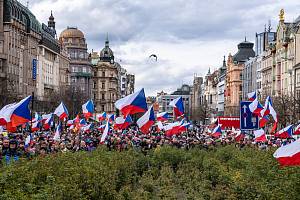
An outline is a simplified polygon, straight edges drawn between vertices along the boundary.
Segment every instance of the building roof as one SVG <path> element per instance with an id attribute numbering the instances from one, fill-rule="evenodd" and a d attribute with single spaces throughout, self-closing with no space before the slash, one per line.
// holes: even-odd
<path id="1" fill-rule="evenodd" d="M 65 30 L 61 32 L 60 37 L 61 38 L 82 38 L 83 40 L 84 36 L 83 32 L 78 29 L 79 28 L 73 27 L 67 27 L 67 29 L 65 29 Z"/>
<path id="2" fill-rule="evenodd" d="M 114 54 L 112 50 L 110 49 L 109 44 L 108 35 L 107 35 L 105 43 L 105 47 L 100 51 L 100 59 L 101 61 L 110 62 L 114 60 Z"/>
<path id="3" fill-rule="evenodd" d="M 246 40 L 247 39 L 245 37 L 245 41 L 242 42 L 238 44 L 238 52 L 233 56 L 233 60 L 237 62 L 245 62 L 248 58 L 256 56 L 255 55 L 255 53 L 253 49 L 254 43 L 252 43 Z"/>

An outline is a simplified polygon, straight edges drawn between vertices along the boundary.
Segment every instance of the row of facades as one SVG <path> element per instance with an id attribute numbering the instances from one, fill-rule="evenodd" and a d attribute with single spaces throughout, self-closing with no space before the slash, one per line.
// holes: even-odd
<path id="1" fill-rule="evenodd" d="M 54 18 L 51 11 L 48 24 L 40 24 L 36 18 L 29 9 L 16 0 L 0 0 L 0 88 L 1 104 L 5 104 L 10 101 L 23 98 L 34 93 L 36 101 L 40 103 L 39 111 L 48 111 L 44 105 L 50 102 L 56 104 L 63 95 L 70 94 L 79 96 L 86 100 L 90 98 L 94 100 L 96 112 L 115 112 L 114 102 L 121 97 L 130 94 L 134 91 L 134 85 L 135 79 L 134 75 L 128 73 L 119 63 L 115 62 L 113 51 L 109 48 L 109 41 L 107 36 L 105 46 L 100 53 L 94 52 L 89 54 L 87 44 L 83 32 L 75 27 L 69 27 L 60 33 L 59 38 L 57 37 Z"/>
<path id="2" fill-rule="evenodd" d="M 191 93 L 191 117 L 196 118 L 195 114 L 201 106 L 207 105 L 211 114 L 209 118 L 213 118 L 217 116 L 239 116 L 240 100 L 247 100 L 247 94 L 257 90 L 259 100 L 263 101 L 266 96 L 281 96 L 283 95 L 300 99 L 300 16 L 292 22 L 285 22 L 284 15 L 284 10 L 280 10 L 279 19 L 276 31 L 272 32 L 270 23 L 262 33 L 256 33 L 255 38 L 255 51 L 253 50 L 254 44 L 245 40 L 239 44 L 237 53 L 233 55 L 229 54 L 226 62 L 224 55 L 223 65 L 218 69 L 211 73 L 210 69 L 205 77 L 199 77 L 195 76 Z"/>

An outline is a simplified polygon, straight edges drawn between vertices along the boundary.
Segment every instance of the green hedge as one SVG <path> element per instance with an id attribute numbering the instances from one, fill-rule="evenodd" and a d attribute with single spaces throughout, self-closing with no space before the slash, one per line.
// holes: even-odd
<path id="1" fill-rule="evenodd" d="M 147 156 L 139 152 L 132 150 L 122 152 L 108 151 L 104 148 L 93 152 L 85 152 L 51 155 L 44 158 L 37 158 L 31 161 L 23 161 L 1 168 L 0 185 L 0 199 L 103 199 L 231 199 L 292 199 L 299 198 L 300 190 L 300 167 L 280 168 L 272 155 L 272 151 L 267 152 L 249 148 L 240 150 L 232 146 L 225 146 L 207 151 L 196 148 L 188 151 L 169 147 L 160 148 L 149 152 Z"/>

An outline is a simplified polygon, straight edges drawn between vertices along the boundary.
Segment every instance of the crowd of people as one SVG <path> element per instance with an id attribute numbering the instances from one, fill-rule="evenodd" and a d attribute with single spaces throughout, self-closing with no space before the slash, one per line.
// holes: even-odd
<path id="1" fill-rule="evenodd" d="M 19 133 L 8 133 L 4 132 L 0 133 L 0 157 L 2 161 L 2 164 L 9 164 L 23 158 L 31 159 L 36 156 L 45 156 L 48 154 L 83 151 L 92 151 L 101 145 L 102 146 L 106 146 L 108 150 L 122 151 L 131 148 L 146 154 L 148 150 L 154 149 L 163 146 L 172 146 L 177 148 L 188 149 L 197 147 L 205 149 L 213 148 L 217 146 L 235 144 L 238 148 L 242 148 L 246 146 L 256 147 L 260 149 L 268 149 L 271 147 L 279 147 L 293 141 L 295 139 L 289 139 L 283 140 L 272 137 L 266 142 L 255 142 L 251 134 L 247 135 L 238 141 L 236 139 L 236 134 L 231 131 L 225 131 L 221 137 L 214 138 L 206 129 L 197 128 L 191 129 L 185 132 L 171 136 L 166 136 L 164 132 L 154 129 L 148 134 L 143 134 L 137 129 L 139 128 L 133 126 L 133 127 L 121 131 L 111 130 L 104 142 L 101 142 L 102 131 L 96 129 L 92 131 L 88 132 L 79 131 L 77 132 L 67 129 L 61 132 L 59 138 L 55 138 L 55 131 L 47 131 L 31 133 L 27 132 Z M 29 139 L 30 137 L 30 141 L 25 141 Z"/>

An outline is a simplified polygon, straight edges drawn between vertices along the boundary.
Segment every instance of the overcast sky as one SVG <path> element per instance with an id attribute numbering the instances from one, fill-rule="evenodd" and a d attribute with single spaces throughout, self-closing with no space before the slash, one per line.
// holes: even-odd
<path id="1" fill-rule="evenodd" d="M 234 54 L 237 50 L 237 45 L 246 36 L 248 40 L 254 42 L 255 33 L 263 31 L 265 25 L 270 19 L 274 31 L 278 22 L 278 15 L 281 8 L 285 9 L 286 21 L 292 21 L 300 15 L 300 0 L 253 0 L 249 1 L 237 0 L 133 0 L 30 0 L 29 7 L 36 16 L 40 22 L 46 23 L 52 9 L 56 22 L 58 34 L 68 26 L 76 26 L 85 33 L 89 50 L 100 51 L 103 47 L 106 33 L 109 34 L 110 45 L 115 54 L 116 60 L 131 73 L 136 74 L 136 89 L 145 87 L 146 95 L 153 95 L 162 90 L 169 92 L 176 90 L 183 83 L 192 84 L 194 74 L 201 76 L 206 75 L 208 68 L 217 69 L 222 65 L 223 55 Z M 153 53 L 159 57 L 157 62 L 148 57 Z M 19 0 L 25 4 L 28 0 Z"/>

